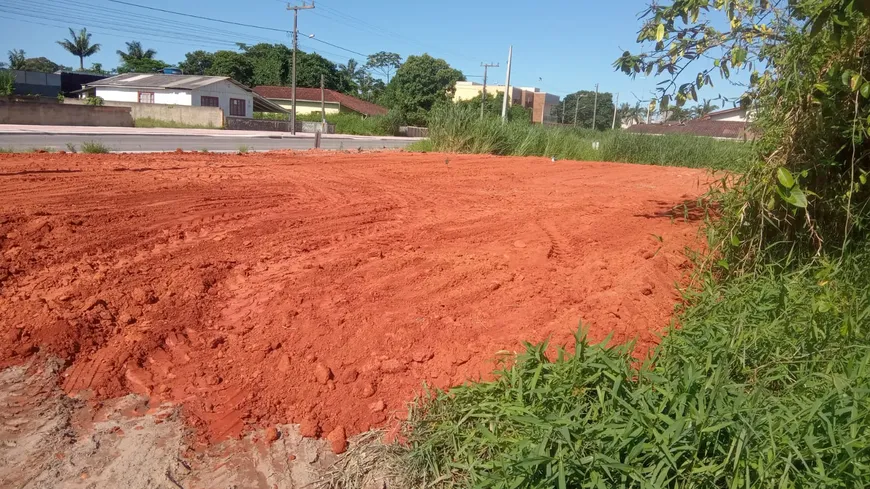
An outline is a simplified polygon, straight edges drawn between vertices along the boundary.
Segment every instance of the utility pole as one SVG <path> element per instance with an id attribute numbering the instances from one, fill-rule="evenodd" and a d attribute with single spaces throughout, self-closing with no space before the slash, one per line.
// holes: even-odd
<path id="1" fill-rule="evenodd" d="M 313 0 L 309 6 L 303 0 L 303 4 L 300 6 L 293 6 L 288 4 L 287 9 L 294 11 L 293 38 L 292 71 L 292 78 L 291 101 L 292 110 L 291 115 L 291 134 L 296 135 L 296 56 L 298 45 L 298 14 L 299 10 L 315 9 Z"/>
<path id="2" fill-rule="evenodd" d="M 512 51 L 512 44 L 509 48 L 509 57 L 507 67 L 507 71 L 505 88 L 505 92 L 503 101 L 502 112 L 502 117 L 503 123 L 507 121 L 508 97 L 512 96 L 510 95 L 511 90 L 510 83 L 511 73 Z"/>
<path id="3" fill-rule="evenodd" d="M 612 126 L 612 130 L 616 129 L 615 128 L 615 125 L 617 114 L 619 98 L 619 94 L 617 92 L 616 99 L 616 100 L 614 104 L 614 109 Z"/>
<path id="4" fill-rule="evenodd" d="M 485 102 L 487 94 L 486 89 L 487 89 L 487 85 L 488 67 L 497 67 L 501 66 L 497 63 L 496 64 L 486 63 L 481 63 L 481 66 L 484 67 L 484 72 L 483 85 L 481 107 L 481 119 L 485 118 L 484 117 L 485 109 Z"/>
<path id="5" fill-rule="evenodd" d="M 574 127 L 577 127 L 578 121 L 579 101 L 579 100 L 581 96 L 578 92 L 575 97 L 575 104 L 574 123 Z"/>
<path id="6" fill-rule="evenodd" d="M 326 123 L 325 112 L 325 75 L 321 73 L 321 80 L 320 84 L 321 94 L 321 101 L 322 127 L 325 127 Z"/>
<path id="7" fill-rule="evenodd" d="M 651 120 L 651 115 L 652 101 L 650 101 L 650 102 L 648 105 L 648 109 L 647 113 L 646 124 L 650 124 Z"/>
<path id="8" fill-rule="evenodd" d="M 596 82 L 596 88 L 594 102 L 593 112 L 592 125 L 592 129 L 596 129 L 597 104 L 599 86 Z"/>

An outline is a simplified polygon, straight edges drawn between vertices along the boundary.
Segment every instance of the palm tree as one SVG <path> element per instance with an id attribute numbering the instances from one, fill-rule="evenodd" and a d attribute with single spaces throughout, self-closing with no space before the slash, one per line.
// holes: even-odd
<path id="1" fill-rule="evenodd" d="M 83 61 L 85 57 L 88 57 L 96 53 L 100 50 L 100 44 L 91 44 L 91 35 L 87 32 L 86 28 L 82 28 L 77 35 L 71 27 L 69 30 L 72 39 L 67 39 L 56 42 L 72 54 L 79 57 L 80 61 L 80 70 L 84 71 Z"/>
<path id="2" fill-rule="evenodd" d="M 125 42 L 127 49 L 127 53 L 118 49 L 117 53 L 121 58 L 123 62 L 127 62 L 144 59 L 153 59 L 157 53 L 154 49 L 143 50 L 141 43 L 137 41 Z"/>
<path id="3" fill-rule="evenodd" d="M 25 70 L 26 66 L 26 55 L 24 51 L 20 49 L 15 49 L 8 51 L 9 67 L 13 70 Z"/>
<path id="4" fill-rule="evenodd" d="M 367 73 L 358 63 L 355 59 L 350 59 L 347 64 L 339 65 L 338 68 L 340 80 L 341 91 L 346 93 L 351 92 L 358 95 L 359 87 L 359 80 Z"/>
<path id="5" fill-rule="evenodd" d="M 712 112 L 720 108 L 716 105 L 712 104 L 711 100 L 704 99 L 703 104 L 699 104 L 692 109 L 696 118 L 702 118 Z"/>

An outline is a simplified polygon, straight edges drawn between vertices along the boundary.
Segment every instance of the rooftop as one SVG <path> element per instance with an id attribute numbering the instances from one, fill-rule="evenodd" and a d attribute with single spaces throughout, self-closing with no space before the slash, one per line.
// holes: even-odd
<path id="1" fill-rule="evenodd" d="M 388 109 L 379 105 L 359 99 L 355 97 L 332 90 L 326 89 L 323 93 L 325 102 L 337 103 L 361 114 L 368 115 L 387 115 Z M 258 86 L 253 89 L 255 93 L 268 99 L 288 100 L 292 100 L 292 89 L 289 87 L 271 86 Z M 297 88 L 297 100 L 309 102 L 321 100 L 321 92 L 320 88 Z"/>
<path id="2" fill-rule="evenodd" d="M 704 119 L 698 120 L 696 119 L 681 123 L 639 124 L 631 126 L 625 130 L 629 132 L 648 134 L 685 134 L 689 135 L 736 139 L 744 136 L 746 123 L 738 121 L 716 121 Z"/>
<path id="3" fill-rule="evenodd" d="M 223 81 L 229 81 L 247 90 L 251 90 L 228 77 L 196 75 L 173 75 L 158 73 L 147 74 L 131 73 L 127 73 L 92 82 L 87 85 L 90 87 L 117 87 L 140 88 L 189 89 L 195 89 L 199 88 Z"/>

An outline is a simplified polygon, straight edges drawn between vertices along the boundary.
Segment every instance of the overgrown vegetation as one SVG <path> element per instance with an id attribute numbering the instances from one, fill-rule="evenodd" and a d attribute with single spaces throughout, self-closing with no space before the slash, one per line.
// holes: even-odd
<path id="1" fill-rule="evenodd" d="M 622 131 L 598 131 L 537 125 L 520 122 L 503 123 L 498 117 L 486 117 L 481 119 L 479 109 L 458 104 L 442 106 L 435 110 L 430 118 L 429 137 L 432 148 L 436 151 L 466 153 L 482 153 L 502 155 L 554 157 L 560 159 L 619 162 L 724 169 L 741 172 L 747 169 L 752 155 L 751 144 L 680 135 L 657 136 L 627 133 Z"/>
<path id="2" fill-rule="evenodd" d="M 134 120 L 134 126 L 144 128 L 174 128 L 197 129 L 222 129 L 211 124 L 205 125 L 191 124 L 187 124 L 174 121 L 169 121 L 151 118 L 138 118 Z"/>
<path id="3" fill-rule="evenodd" d="M 784 274 L 776 266 L 719 287 L 712 283 L 688 299 L 694 304 L 682 315 L 680 331 L 673 331 L 642 367 L 636 369 L 631 346 L 590 346 L 580 336 L 573 352 L 560 351 L 554 360 L 547 359 L 547 345 L 532 346 L 493 382 L 465 385 L 420 401 L 411 411 L 407 437 L 412 448 L 408 473 L 419 473 L 421 481 L 443 487 L 527 488 L 532 487 L 621 488 L 666 487 L 864 487 L 870 478 L 870 353 L 864 328 L 870 319 L 870 268 L 863 266 L 870 257 L 866 251 L 842 261 L 821 263 Z"/>
<path id="4" fill-rule="evenodd" d="M 0 70 L 0 96 L 10 96 L 14 94 L 14 77 L 10 71 Z"/>
<path id="5" fill-rule="evenodd" d="M 403 124 L 403 117 L 396 112 L 392 111 L 388 115 L 382 116 L 364 116 L 349 113 L 327 114 L 327 123 L 336 125 L 336 133 L 340 134 L 357 135 L 382 136 L 393 136 L 398 135 L 399 126 Z M 298 120 L 321 122 L 321 115 L 318 113 L 299 115 Z"/>
<path id="6" fill-rule="evenodd" d="M 870 481 L 870 285 L 870 259 L 867 182 L 870 117 L 870 88 L 868 60 L 870 4 L 858 1 L 802 0 L 791 2 L 693 0 L 653 5 L 643 13 L 639 40 L 651 49 L 638 55 L 626 52 L 615 65 L 629 74 L 668 73 L 658 104 L 665 110 L 694 99 L 716 72 L 728 79 L 732 70 L 748 69 L 751 83 L 744 102 L 757 111 L 756 129 L 763 135 L 744 174 L 708 195 L 720 218 L 707 223 L 708 254 L 699 259 L 694 286 L 685 292 L 685 304 L 674 326 L 646 361 L 637 362 L 630 346 L 590 346 L 580 337 L 574 350 L 548 358 L 546 345 L 529 346 L 527 354 L 507 361 L 496 381 L 464 386 L 422 398 L 410 412 L 408 472 L 433 487 L 757 488 L 866 487 Z M 696 60 L 716 59 L 686 81 L 679 79 Z M 440 137 L 461 142 L 459 129 Z"/>
<path id="7" fill-rule="evenodd" d="M 81 143 L 80 152 L 88 154 L 105 154 L 111 152 L 111 148 L 104 144 L 100 142 L 96 141 L 89 141 Z"/>

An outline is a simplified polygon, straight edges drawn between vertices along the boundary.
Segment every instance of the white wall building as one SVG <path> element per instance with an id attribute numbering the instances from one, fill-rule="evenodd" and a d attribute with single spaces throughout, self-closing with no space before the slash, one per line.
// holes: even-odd
<path id="1" fill-rule="evenodd" d="M 253 93 L 251 89 L 227 77 L 190 75 L 148 74 L 127 73 L 90 83 L 85 87 L 89 91 L 93 90 L 93 94 L 109 102 L 156 104 L 202 107 L 218 107 L 223 110 L 225 117 L 252 118 L 256 97 L 258 106 L 264 102 L 272 104 Z M 275 112 L 284 112 L 279 107 Z"/>
<path id="2" fill-rule="evenodd" d="M 735 108 L 722 110 L 711 112 L 704 117 L 704 119 L 723 122 L 747 122 L 751 117 L 749 118 L 747 108 Z"/>

